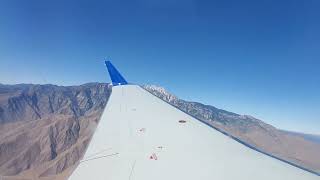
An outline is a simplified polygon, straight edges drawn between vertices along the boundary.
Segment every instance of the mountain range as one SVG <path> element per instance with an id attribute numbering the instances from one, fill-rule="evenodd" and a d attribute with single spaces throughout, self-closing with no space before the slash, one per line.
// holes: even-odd
<path id="1" fill-rule="evenodd" d="M 7 85 L 0 84 L 0 175 L 6 179 L 66 179 L 75 167 L 83 155 L 111 93 L 111 85 L 103 83 L 90 83 L 78 86 L 37 85 L 29 84 Z M 312 138 L 293 132 L 281 130 L 251 116 L 238 114 L 195 102 L 190 102 L 182 100 L 168 92 L 164 88 L 146 84 L 143 88 L 151 93 L 179 109 L 237 138 L 253 147 L 285 160 L 314 171 L 320 172 L 320 143 Z"/>

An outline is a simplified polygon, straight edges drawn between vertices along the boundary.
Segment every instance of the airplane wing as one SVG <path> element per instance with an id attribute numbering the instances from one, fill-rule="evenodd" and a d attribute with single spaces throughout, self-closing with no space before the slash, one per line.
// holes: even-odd
<path id="1" fill-rule="evenodd" d="M 168 104 L 137 85 L 128 84 L 111 63 L 106 62 L 113 82 L 112 93 L 84 157 L 70 177 L 70 180 L 157 180 L 169 179 L 198 180 L 248 180 L 252 179 L 267 180 L 320 180 L 315 173 L 258 151 L 229 135 L 208 125 Z"/>

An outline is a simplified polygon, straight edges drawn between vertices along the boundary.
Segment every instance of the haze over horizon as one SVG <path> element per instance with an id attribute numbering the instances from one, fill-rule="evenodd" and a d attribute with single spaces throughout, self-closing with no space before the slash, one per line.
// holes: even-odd
<path id="1" fill-rule="evenodd" d="M 320 103 L 320 22 L 320 2 L 315 0 L 306 1 L 261 1 L 247 0 L 243 1 L 227 0 L 204 1 L 200 0 L 175 1 L 143 0 L 129 1 L 125 0 L 115 1 L 44 1 L 34 0 L 28 1 L 7 0 L 0 2 L 0 82 L 5 84 L 26 83 L 73 85 L 91 82 L 109 82 L 108 75 L 102 60 L 108 57 L 128 81 L 141 84 L 155 84 L 164 87 L 180 98 L 212 105 L 235 113 L 251 115 L 282 129 L 307 133 L 320 134 L 320 119 L 319 115 Z"/>

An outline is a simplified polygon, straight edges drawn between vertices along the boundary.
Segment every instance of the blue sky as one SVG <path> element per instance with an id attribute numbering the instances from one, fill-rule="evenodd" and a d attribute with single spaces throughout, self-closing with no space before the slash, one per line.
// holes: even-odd
<path id="1" fill-rule="evenodd" d="M 48 83 L 64 85 L 72 85 L 90 82 L 106 82 L 110 81 L 103 63 L 103 58 L 108 57 L 129 81 L 137 83 L 146 83 L 160 85 L 182 98 L 209 104 L 238 113 L 252 115 L 280 128 L 291 130 L 320 134 L 320 20 L 320 2 L 316 0 L 242 0 L 213 0 L 209 1 L 197 0 L 143 0 L 87 1 L 79 0 L 75 1 L 13 0 L 2 0 L 0 4 L 0 82 L 5 84 L 24 83 Z"/>

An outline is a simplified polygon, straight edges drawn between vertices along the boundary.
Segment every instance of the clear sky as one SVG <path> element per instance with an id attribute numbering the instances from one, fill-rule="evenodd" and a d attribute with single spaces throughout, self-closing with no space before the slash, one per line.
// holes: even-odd
<path id="1" fill-rule="evenodd" d="M 20 0 L 1 0 L 0 5 L 0 82 L 5 84 L 24 83 L 49 83 L 63 85 L 72 85 L 90 82 L 110 82 L 103 61 L 107 56 L 130 82 L 161 85 L 181 98 L 213 105 L 236 113 L 252 115 L 280 128 L 311 133 L 320 133 L 320 0 L 314 0 L 192 0 L 118 0 L 110 1 L 76 0 L 72 1 Z"/>

